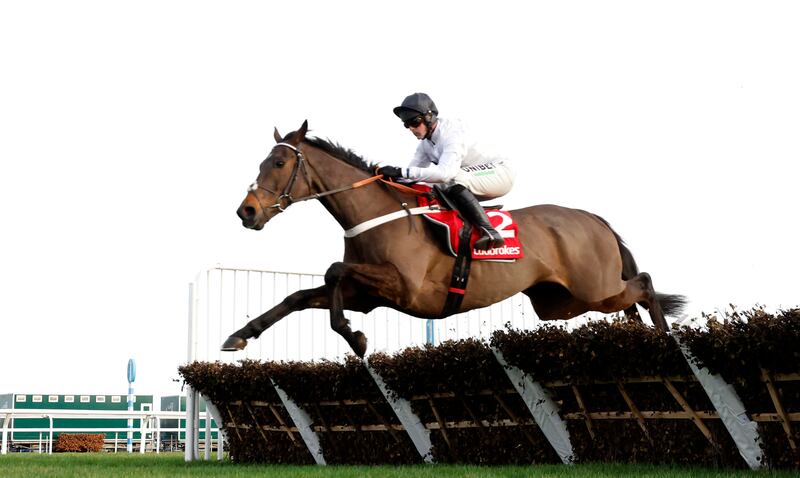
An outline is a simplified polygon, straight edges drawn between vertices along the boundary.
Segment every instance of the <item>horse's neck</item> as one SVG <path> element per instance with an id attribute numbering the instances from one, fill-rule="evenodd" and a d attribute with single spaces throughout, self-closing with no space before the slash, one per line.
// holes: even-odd
<path id="1" fill-rule="evenodd" d="M 376 182 L 364 186 L 321 197 L 319 200 L 345 231 L 366 221 L 401 209 L 402 200 L 392 195 L 383 187 Z M 357 182 L 370 177 L 369 173 L 329 155 L 323 151 L 314 149 L 314 154 L 309 155 L 309 162 L 313 193 L 321 194 L 351 185 Z"/>
<path id="2" fill-rule="evenodd" d="M 426 233 L 418 216 L 412 216 L 410 225 L 406 218 L 391 221 L 372 229 L 369 234 L 363 234 L 345 241 L 344 262 L 383 264 L 392 264 L 403 281 L 408 284 L 420 284 L 427 273 L 430 258 L 444 256 L 435 243 L 421 239 Z M 416 206 L 416 197 L 407 193 L 390 190 L 380 182 L 376 181 L 364 186 L 323 197 L 318 199 L 345 231 L 369 220 Z M 310 163 L 313 171 L 314 194 L 338 189 L 370 177 L 369 173 L 336 158 L 330 157 L 319 150 Z"/>

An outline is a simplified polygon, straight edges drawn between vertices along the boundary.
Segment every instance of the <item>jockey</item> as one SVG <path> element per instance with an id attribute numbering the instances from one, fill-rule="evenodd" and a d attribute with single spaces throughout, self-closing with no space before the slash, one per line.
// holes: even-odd
<path id="1" fill-rule="evenodd" d="M 438 118 L 438 110 L 431 98 L 426 93 L 415 93 L 405 98 L 400 106 L 393 109 L 394 113 L 420 142 L 414 156 L 407 168 L 384 166 L 377 171 L 386 178 L 401 178 L 433 184 L 442 184 L 447 197 L 451 199 L 462 216 L 480 230 L 481 236 L 474 245 L 475 249 L 484 250 L 504 246 L 504 239 L 492 226 L 485 211 L 478 201 L 497 198 L 507 193 L 513 185 L 514 173 L 507 159 L 486 156 L 479 153 L 470 141 L 461 122 L 453 119 Z"/>

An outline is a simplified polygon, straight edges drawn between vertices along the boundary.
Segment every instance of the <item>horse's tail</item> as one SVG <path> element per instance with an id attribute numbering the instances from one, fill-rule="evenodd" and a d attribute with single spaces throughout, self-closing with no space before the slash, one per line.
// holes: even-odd
<path id="1" fill-rule="evenodd" d="M 614 230 L 606 220 L 599 216 L 595 215 L 614 235 L 617 242 L 622 260 L 622 280 L 628 280 L 639 274 L 638 267 L 630 251 L 619 234 Z M 687 304 L 687 299 L 684 295 L 670 294 L 665 294 L 656 292 L 656 299 L 661 307 L 664 314 L 672 316 L 679 315 L 683 310 Z"/>
<path id="2" fill-rule="evenodd" d="M 616 239 L 622 261 L 622 280 L 628 280 L 639 274 L 638 267 L 634 259 L 632 254 L 625 244 L 621 237 L 610 225 L 606 220 L 599 216 L 595 215 L 595 217 L 603 223 L 613 234 Z"/>
<path id="3" fill-rule="evenodd" d="M 656 299 L 659 303 L 663 311 L 664 315 L 675 316 L 679 315 L 683 311 L 687 304 L 687 299 L 684 295 L 668 294 L 656 293 Z"/>

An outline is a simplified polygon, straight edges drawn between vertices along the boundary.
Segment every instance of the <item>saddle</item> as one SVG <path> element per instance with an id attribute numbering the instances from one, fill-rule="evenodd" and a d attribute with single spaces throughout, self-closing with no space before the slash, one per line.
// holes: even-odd
<path id="1" fill-rule="evenodd" d="M 501 247 L 487 250 L 477 250 L 471 247 L 480 236 L 479 231 L 464 221 L 459 215 L 457 211 L 439 188 L 422 185 L 412 185 L 413 189 L 428 193 L 417 198 L 418 206 L 438 206 L 439 211 L 422 214 L 445 250 L 455 257 L 459 256 L 458 252 L 461 247 L 462 238 L 468 238 L 471 259 L 485 261 L 510 262 L 523 257 L 522 249 L 518 237 L 518 228 L 510 212 L 501 210 L 502 205 L 485 206 L 484 208 L 492 225 L 505 240 L 505 245 Z"/>

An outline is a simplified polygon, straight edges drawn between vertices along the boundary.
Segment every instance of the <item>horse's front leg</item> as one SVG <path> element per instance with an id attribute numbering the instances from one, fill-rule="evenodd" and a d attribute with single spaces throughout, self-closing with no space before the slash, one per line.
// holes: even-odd
<path id="1" fill-rule="evenodd" d="M 327 309 L 329 305 L 329 293 L 326 285 L 312 289 L 300 290 L 289 295 L 282 302 L 258 317 L 250 321 L 242 328 L 232 334 L 221 347 L 221 351 L 232 351 L 241 350 L 246 347 L 248 338 L 258 338 L 263 331 L 270 327 L 278 321 L 293 312 L 313 308 Z"/>
<path id="2" fill-rule="evenodd" d="M 328 288 L 329 298 L 331 328 L 343 337 L 357 356 L 363 357 L 366 352 L 367 344 L 367 337 L 360 331 L 352 331 L 349 324 L 343 313 L 344 309 L 367 312 L 382 304 L 391 303 L 397 303 L 405 298 L 405 284 L 395 266 L 390 264 L 350 264 L 338 262 L 331 265 L 325 275 L 325 283 Z"/>

